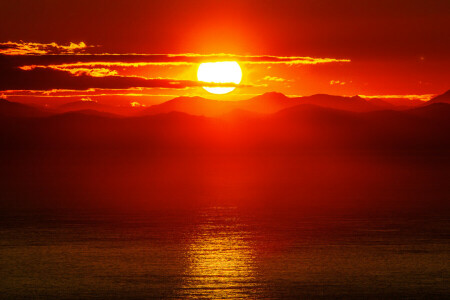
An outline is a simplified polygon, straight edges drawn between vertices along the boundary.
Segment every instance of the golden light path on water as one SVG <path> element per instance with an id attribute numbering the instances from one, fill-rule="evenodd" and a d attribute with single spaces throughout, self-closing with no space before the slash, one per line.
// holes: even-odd
<path id="1" fill-rule="evenodd" d="M 192 238 L 192 242 L 187 249 L 187 257 L 188 265 L 185 275 L 186 277 L 181 292 L 181 297 L 186 298 L 219 299 L 238 299 L 251 297 L 255 293 L 259 286 L 256 282 L 254 264 L 255 257 L 254 250 L 246 237 L 249 233 L 245 231 L 242 224 L 235 217 L 226 213 L 222 215 L 222 208 L 205 212 L 205 220 L 197 229 Z"/>

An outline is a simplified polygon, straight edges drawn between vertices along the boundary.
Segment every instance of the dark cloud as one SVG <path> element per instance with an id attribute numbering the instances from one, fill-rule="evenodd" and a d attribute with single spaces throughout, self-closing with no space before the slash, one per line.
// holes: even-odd
<path id="1" fill-rule="evenodd" d="M 88 48 L 85 43 L 71 43 L 67 46 L 62 46 L 55 43 L 48 44 L 16 42 L 0 43 L 0 90 L 47 90 L 60 89 L 83 90 L 92 88 L 107 89 L 126 89 L 135 87 L 154 88 L 171 88 L 178 89 L 201 86 L 242 86 L 244 85 L 206 83 L 197 81 L 155 78 L 151 79 L 134 76 L 121 76 L 107 67 L 116 66 L 172 65 L 183 65 L 196 64 L 209 61 L 238 61 L 242 63 L 263 64 L 313 64 L 337 62 L 349 62 L 345 59 L 321 58 L 290 56 L 248 55 L 214 54 L 206 55 L 189 53 L 183 54 L 78 54 Z"/>
<path id="2" fill-rule="evenodd" d="M 50 55 L 46 54 L 38 55 L 0 55 L 0 65 L 11 67 L 30 66 L 70 65 L 83 66 L 111 66 L 109 65 L 134 66 L 156 64 L 164 65 L 177 64 L 181 65 L 186 64 L 196 64 L 211 61 L 238 61 L 242 63 L 265 64 L 312 64 L 342 62 L 347 62 L 351 61 L 347 59 L 329 58 L 320 58 L 297 56 L 250 55 L 215 54 L 205 55 L 188 53 L 186 54 L 77 54 L 70 54 Z"/>
<path id="3" fill-rule="evenodd" d="M 93 88 L 104 89 L 126 89 L 138 87 L 151 88 L 160 88 L 181 89 L 190 87 L 209 86 L 217 87 L 220 86 L 244 86 L 242 85 L 230 84 L 208 83 L 198 81 L 182 80 L 159 78 L 146 78 L 134 76 L 110 76 L 96 77 L 85 74 L 75 75 L 64 71 L 45 68 L 37 68 L 27 71 L 16 68 L 11 69 L 0 69 L 0 91 L 13 90 L 50 90 L 57 89 L 80 90 L 85 90 Z"/>

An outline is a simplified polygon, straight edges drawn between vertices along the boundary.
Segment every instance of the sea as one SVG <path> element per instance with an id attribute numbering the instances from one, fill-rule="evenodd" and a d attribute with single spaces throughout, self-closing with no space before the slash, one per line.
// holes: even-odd
<path id="1" fill-rule="evenodd" d="M 253 209 L 230 206 L 214 206 L 188 209 L 165 208 L 131 213 L 88 211 L 84 212 L 52 214 L 22 213 L 2 215 L 0 219 L 0 299 L 444 299 L 450 297 L 450 219 L 442 216 L 383 216 L 307 213 L 297 209 Z"/>

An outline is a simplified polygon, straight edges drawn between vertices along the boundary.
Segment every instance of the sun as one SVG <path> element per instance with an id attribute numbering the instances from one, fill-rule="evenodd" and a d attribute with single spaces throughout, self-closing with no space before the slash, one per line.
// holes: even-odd
<path id="1" fill-rule="evenodd" d="M 242 79 L 242 71 L 240 65 L 235 61 L 224 61 L 222 62 L 215 62 L 201 63 L 198 69 L 197 76 L 199 81 L 215 83 L 232 83 L 239 84 Z M 236 87 L 202 87 L 207 91 L 214 94 L 225 94 L 233 91 Z"/>

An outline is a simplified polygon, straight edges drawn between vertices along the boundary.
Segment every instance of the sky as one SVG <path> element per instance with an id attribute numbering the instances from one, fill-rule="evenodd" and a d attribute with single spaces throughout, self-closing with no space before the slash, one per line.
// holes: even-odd
<path id="1" fill-rule="evenodd" d="M 328 0 L 298 1 L 233 1 L 163 1 L 43 0 L 37 1 L 15 0 L 2 0 L 0 4 L 0 97 L 30 101 L 59 101 L 58 96 L 95 99 L 120 103 L 139 103 L 147 105 L 178 96 L 200 96 L 228 100 L 245 99 L 264 92 L 277 91 L 289 95 L 308 95 L 320 93 L 343 95 L 390 95 L 428 97 L 445 92 L 450 88 L 450 1 L 384 1 L 334 1 Z M 232 93 L 220 96 L 208 94 L 197 80 L 196 72 L 200 62 L 235 60 L 241 65 L 244 80 Z M 83 64 L 74 65 L 81 60 Z"/>

